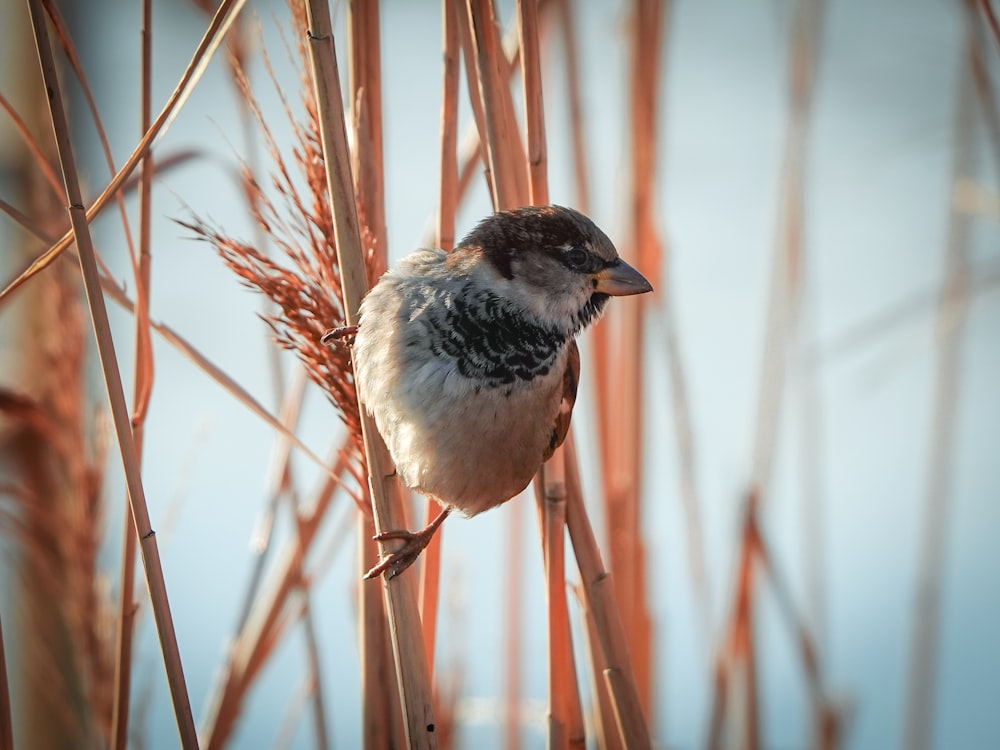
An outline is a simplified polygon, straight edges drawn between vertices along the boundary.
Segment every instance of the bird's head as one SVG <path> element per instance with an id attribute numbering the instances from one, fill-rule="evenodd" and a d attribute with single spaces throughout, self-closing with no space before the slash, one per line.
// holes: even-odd
<path id="1" fill-rule="evenodd" d="M 612 242 L 590 219 L 575 210 L 558 206 L 523 208 L 497 213 L 485 219 L 462 240 L 449 259 L 457 272 L 470 275 L 486 285 L 498 296 L 529 312 L 541 322 L 570 334 L 575 333 L 599 315 L 609 297 L 651 292 L 652 287 L 642 275 L 620 258 Z"/>

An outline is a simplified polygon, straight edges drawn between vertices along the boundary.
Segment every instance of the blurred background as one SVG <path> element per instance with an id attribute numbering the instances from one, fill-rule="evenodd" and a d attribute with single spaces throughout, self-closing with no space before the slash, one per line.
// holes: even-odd
<path id="1" fill-rule="evenodd" d="M 989 1 L 901 0 L 819 2 L 674 1 L 665 5 L 660 54 L 642 63 L 657 69 L 655 215 L 662 244 L 657 297 L 645 308 L 641 520 L 653 638 L 650 724 L 657 747 L 700 748 L 709 740 L 716 664 L 730 630 L 750 489 L 757 487 L 756 521 L 776 583 L 760 576 L 753 617 L 761 747 L 798 748 L 813 745 L 812 702 L 798 635 L 785 614 L 789 602 L 814 646 L 824 695 L 841 720 L 841 748 L 907 747 L 918 718 L 922 748 L 983 748 L 1000 746 L 1000 544 L 1000 191 L 997 104 L 1000 40 L 988 24 Z M 161 338 L 154 337 L 155 379 L 145 430 L 143 476 L 196 720 L 205 717 L 248 590 L 272 482 L 276 431 Z M 175 222 L 198 216 L 251 243 L 256 235 L 237 173 L 242 160 L 271 166 L 222 54 L 218 54 L 153 154 L 183 159 L 156 172 L 153 195 L 151 318 L 169 325 L 276 415 L 270 330 L 258 315 L 264 308 L 208 246 Z M 544 577 L 532 502 L 527 496 L 472 520 L 453 519 L 445 527 L 436 678 L 454 691 L 455 747 L 502 747 L 508 662 L 517 658 L 521 746 L 543 747 L 546 698 Z M 441 95 L 441 4 L 387 0 L 380 4 L 388 246 L 390 261 L 429 241 L 436 209 Z M 589 176 L 589 213 L 629 258 L 629 2 L 575 2 L 573 6 Z M 360 743 L 355 506 L 343 496 L 332 504 L 314 546 L 310 601 L 331 744 L 351 748 Z M 139 141 L 139 5 L 95 0 L 62 8 L 119 166 Z M 10 410 L 0 416 L 3 528 L 0 604 L 16 737 L 23 737 L 43 676 L 32 672 L 33 633 L 24 603 L 31 590 L 16 507 L 21 433 Z M 311 721 L 295 716 L 308 664 L 302 628 L 291 627 L 248 692 L 230 747 L 317 746 Z M 239 28 L 251 85 L 279 145 L 293 141 L 278 93 L 299 108 L 302 67 L 291 48 L 298 34 L 283 2 L 249 2 Z M 562 34 L 543 11 L 542 60 L 552 203 L 577 205 Z M 26 12 L 20 2 L 0 4 L 0 90 L 39 141 L 50 138 Z M 155 632 L 143 604 L 136 632 L 132 727 L 134 747 L 171 748 L 178 743 Z M 0 386 L 13 393 L 32 393 L 46 296 L 34 279 L 0 308 Z M 173 90 L 210 18 L 191 2 L 154 2 L 152 99 L 154 114 Z M 89 444 L 108 443 L 95 566 L 113 636 L 125 493 L 113 433 L 96 417 Z M 28 214 L 39 205 L 38 168 L 7 116 L 0 116 L 0 199 Z M 87 197 L 102 190 L 110 176 L 80 89 L 68 74 L 63 83 Z M 591 515 L 604 545 L 593 401 L 594 384 L 585 355 L 581 398 L 574 419 Z M 345 430 L 329 401 L 310 383 L 295 434 L 322 457 Z M 5 284 L 46 246 L 5 216 L 0 218 L 0 278 Z M 118 280 L 134 290 L 119 215 L 109 209 L 93 224 L 97 246 Z M 692 459 L 685 464 L 675 429 L 677 368 L 668 343 L 672 335 L 681 358 Z M 478 169 L 456 220 L 459 237 L 492 208 Z M 126 392 L 131 392 L 133 317 L 110 307 Z M 87 321 L 86 417 L 107 409 Z M 508 655 L 511 553 L 519 556 L 520 632 L 517 657 Z M 276 551 L 295 534 L 289 514 L 278 508 L 271 545 Z M 322 475 L 294 448 L 291 467 L 305 489 Z M 338 54 L 346 76 L 345 7 L 334 2 Z M 700 513 L 696 541 L 682 498 L 685 475 Z M 461 84 L 459 123 L 472 127 L 465 83 Z M 297 366 L 287 352 L 279 359 L 286 380 Z M 261 51 L 267 50 L 280 91 L 269 81 Z M 499 17 L 509 27 L 514 3 L 500 2 Z M 524 545 L 511 551 L 511 528 L 519 527 Z M 702 585 L 691 574 L 698 559 L 705 565 Z"/>

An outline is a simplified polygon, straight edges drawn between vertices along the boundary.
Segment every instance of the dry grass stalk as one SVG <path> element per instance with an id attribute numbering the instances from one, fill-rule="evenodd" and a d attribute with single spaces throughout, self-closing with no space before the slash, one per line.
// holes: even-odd
<path id="1" fill-rule="evenodd" d="M 382 274 L 387 266 L 387 237 L 384 201 L 380 28 L 378 3 L 353 0 L 348 4 L 348 70 L 354 150 L 352 154 L 355 201 L 362 245 L 368 259 L 368 283 Z M 363 722 L 365 746 L 370 748 L 398 746 L 403 738 L 400 697 L 391 687 L 398 684 L 386 617 L 385 603 L 377 587 L 362 582 L 359 613 L 362 683 L 364 687 Z M 379 562 L 379 547 L 370 540 L 375 532 L 373 520 L 367 513 L 358 516 L 361 571 L 370 570 Z M 403 507 L 402 494 L 397 502 Z"/>
<path id="2" fill-rule="evenodd" d="M 468 78 L 478 78 L 478 90 L 483 99 L 483 109 L 486 121 L 485 139 L 491 175 L 495 209 L 500 210 L 524 203 L 529 197 L 526 191 L 528 169 L 522 167 L 523 156 L 516 128 L 510 128 L 513 106 L 504 74 L 499 65 L 499 42 L 492 3 L 482 0 L 467 0 L 470 43 L 466 45 Z M 598 621 L 607 663 L 615 666 L 607 673 L 615 707 L 618 711 L 619 729 L 625 739 L 638 743 L 629 746 L 649 746 L 649 738 L 635 692 L 630 665 L 621 663 L 620 656 L 627 655 L 621 631 L 612 632 L 610 622 L 617 622 L 617 614 L 606 609 L 611 604 L 609 600 L 591 596 L 595 589 L 587 587 L 588 598 Z M 534 167 L 534 184 L 538 185 L 544 169 L 544 147 L 540 138 L 540 86 L 534 91 L 526 91 L 527 106 L 539 108 L 527 116 L 530 128 L 533 119 L 535 131 L 528 138 L 533 139 L 531 153 L 537 157 L 541 169 Z M 548 564 L 547 568 L 553 597 L 550 609 L 551 623 L 565 622 L 565 584 L 553 584 L 560 575 L 559 564 Z M 553 673 L 557 675 L 555 684 L 575 692 L 575 680 L 567 666 L 573 657 L 552 653 Z M 570 715 L 577 717 L 583 713 L 573 708 L 575 701 L 571 700 L 555 710 L 553 725 L 556 729 L 554 740 L 560 740 L 558 725 L 568 726 Z M 548 530 L 546 560 L 553 561 L 562 534 L 554 535 L 555 522 Z M 579 538 L 574 544 L 579 558 L 584 540 L 580 535 L 589 525 L 584 517 L 576 526 Z M 562 494 L 558 462 L 553 467 L 556 481 L 551 483 L 554 497 Z M 592 559 L 581 563 L 581 571 L 593 572 L 596 568 Z M 565 455 L 570 456 L 575 467 L 572 445 L 568 440 Z M 523 175 L 524 187 L 515 182 L 515 175 Z M 583 554 L 594 554 L 596 550 L 596 546 Z M 568 742 L 569 734 L 563 734 L 561 739 Z M 581 722 L 575 717 L 573 721 L 577 728 Z M 555 535 L 560 538 L 552 545 Z"/>
<path id="3" fill-rule="evenodd" d="M 950 495 L 955 448 L 955 427 L 964 325 L 968 313 L 969 258 L 972 217 L 950 207 L 945 264 L 936 323 L 937 345 L 934 400 L 916 584 L 918 593 L 911 634 L 903 733 L 904 747 L 920 750 L 930 747 L 934 734 L 935 702 L 940 623 L 942 618 L 941 604 L 951 518 Z M 954 141 L 952 184 L 976 171 L 973 114 L 975 102 L 974 75 L 974 53 L 975 17 L 971 7 L 967 6 L 966 39 L 961 58 L 953 135 Z"/>
<path id="4" fill-rule="evenodd" d="M 747 499 L 730 620 L 723 638 L 723 645 L 716 664 L 715 683 L 707 747 L 713 750 L 726 746 L 725 733 L 730 690 L 734 690 L 732 672 L 743 669 L 746 708 L 741 714 L 745 723 L 740 741 L 750 750 L 760 746 L 753 644 L 753 620 L 754 586 L 757 536 L 755 528 L 758 499 L 756 494 L 751 494 Z"/>
<path id="5" fill-rule="evenodd" d="M 613 707 L 603 673 L 603 659 L 600 647 L 599 637 L 596 631 L 596 619 L 590 611 L 587 604 L 587 597 L 580 587 L 573 588 L 581 607 L 585 626 L 587 652 L 589 669 L 589 684 L 594 703 L 591 713 L 591 719 L 598 745 L 604 750 L 622 750 L 621 738 L 617 730 Z"/>
<path id="6" fill-rule="evenodd" d="M 259 417 L 280 435 L 294 445 L 302 454 L 328 474 L 335 476 L 333 472 L 324 460 L 320 458 L 292 432 L 287 429 L 278 418 L 272 414 L 244 388 L 235 380 L 172 328 L 155 320 L 151 320 L 150 325 L 153 330 L 250 411 Z M 115 281 L 106 275 L 102 275 L 101 280 L 102 288 L 107 296 L 129 312 L 134 312 L 135 304 Z"/>
<path id="7" fill-rule="evenodd" d="M 804 619 L 799 614 L 794 604 L 791 590 L 778 568 L 758 525 L 754 522 L 752 526 L 754 552 L 773 589 L 782 616 L 797 647 L 798 654 L 801 661 L 814 714 L 813 746 L 822 750 L 831 750 L 838 745 L 841 718 L 837 710 L 826 697 L 817 644 Z"/>
<path id="8" fill-rule="evenodd" d="M 565 518 L 566 508 L 565 451 L 560 446 L 543 468 L 540 479 L 542 484 L 540 525 L 546 576 L 546 593 L 548 605 L 548 667 L 549 689 L 548 748 L 585 747 L 586 737 L 573 654 L 567 600 L 565 573 Z M 548 205 L 547 160 L 539 43 L 538 0 L 520 0 L 517 4 L 526 131 L 526 168 L 529 179 L 529 202 L 533 205 Z"/>
<path id="9" fill-rule="evenodd" d="M 24 647 L 19 691 L 22 711 L 19 739 L 32 746 L 64 745 L 77 742 L 105 744 L 109 735 L 113 662 L 111 647 L 112 622 L 108 592 L 97 565 L 102 529 L 102 468 L 105 457 L 103 442 L 87 439 L 97 431 L 84 401 L 86 364 L 85 329 L 72 267 L 59 263 L 39 284 L 33 328 L 37 354 L 24 360 L 31 377 L 30 394 L 0 389 L 0 410 L 9 428 L 0 447 L 5 464 L 11 465 L 16 484 L 0 489 L 14 501 L 12 508 L 0 510 L 0 525 L 19 548 L 21 591 L 18 610 L 22 632 L 33 634 Z"/>
<path id="10" fill-rule="evenodd" d="M 496 211 L 508 210 L 524 204 L 528 197 L 524 172 L 520 164 L 523 151 L 520 147 L 518 132 L 510 127 L 513 110 L 509 89 L 506 61 L 496 26 L 495 9 L 491 0 L 467 0 L 466 9 L 471 55 L 466 57 L 467 80 L 476 79 L 481 100 L 483 117 L 481 140 L 485 141 L 487 160 L 492 178 L 493 204 Z"/>
<path id="11" fill-rule="evenodd" d="M 149 313 L 149 298 L 151 283 L 151 186 L 153 171 L 152 156 L 147 154 L 140 167 L 139 200 L 139 255 L 135 268 L 136 293 L 134 382 L 132 412 L 133 432 L 138 460 L 142 462 L 145 418 L 152 390 L 154 372 Z M 136 544 L 130 512 L 124 514 L 123 543 L 119 589 L 119 609 L 116 639 L 117 643 L 111 746 L 114 750 L 124 750 L 127 744 L 131 685 L 132 647 L 134 620 L 137 606 L 134 601 L 134 587 Z M 141 131 L 145 132 L 151 126 L 151 59 L 152 55 L 151 0 L 143 0 L 142 45 L 140 69 L 141 85 Z M 120 192 L 118 198 L 124 215 L 123 199 Z M 108 160 L 111 165 L 110 152 L 106 147 Z"/>
<path id="12" fill-rule="evenodd" d="M 320 0 L 306 0 L 310 56 L 329 199 L 332 214 L 347 325 L 356 324 L 360 302 L 368 288 L 365 257 L 360 235 L 341 100 L 341 90 L 328 5 Z M 412 576 L 400 576 L 382 583 L 392 638 L 408 745 L 412 747 L 435 747 L 432 697 Z M 393 476 L 388 452 L 371 419 L 362 408 L 360 412 L 376 530 L 382 531 L 403 527 L 402 502 L 390 503 L 398 482 Z"/>
<path id="13" fill-rule="evenodd" d="M 133 171 L 145 156 L 155 140 L 166 132 L 171 122 L 199 81 L 214 53 L 246 0 L 222 0 L 218 9 L 182 76 L 164 107 L 128 158 L 99 196 L 92 202 L 84 217 L 88 222 L 93 220 L 124 185 Z M 0 302 L 32 277 L 49 265 L 74 242 L 75 236 L 71 229 L 13 278 L 0 293 Z"/>
<path id="14" fill-rule="evenodd" d="M 789 72 L 790 118 L 783 177 L 779 240 L 775 250 L 768 315 L 765 338 L 750 495 L 747 504 L 748 519 L 744 532 L 744 551 L 741 557 L 728 646 L 721 653 L 712 722 L 711 738 L 719 743 L 726 713 L 723 694 L 728 688 L 730 671 L 742 664 L 744 680 L 744 706 L 746 742 L 757 747 L 760 737 L 752 614 L 755 592 L 754 566 L 759 562 L 751 535 L 755 526 L 757 509 L 768 495 L 788 366 L 787 347 L 795 339 L 801 301 L 804 255 L 802 234 L 806 156 L 819 36 L 822 20 L 823 0 L 813 0 L 798 6 L 792 30 Z"/>
<path id="15" fill-rule="evenodd" d="M 325 179 L 318 142 L 315 109 L 306 101 L 306 124 L 295 122 L 286 103 L 285 109 L 298 140 L 296 152 L 297 165 L 303 172 L 308 192 L 301 194 L 251 94 L 241 68 L 235 66 L 234 76 L 276 162 L 271 184 L 284 201 L 283 207 L 272 202 L 248 170 L 244 168 L 244 184 L 255 219 L 289 262 L 286 266 L 196 220 L 184 224 L 215 246 L 232 269 L 249 285 L 265 294 L 277 308 L 268 318 L 280 344 L 297 352 L 309 376 L 337 403 L 352 435 L 357 436 L 356 399 L 347 373 L 349 360 L 344 348 L 319 346 L 318 340 L 331 322 L 345 319 L 335 283 L 336 264 L 330 216 L 323 211 Z M 273 649 L 296 618 L 306 616 L 307 607 L 292 607 L 291 602 L 301 594 L 308 599 L 301 566 L 335 490 L 343 487 L 339 477 L 345 470 L 354 471 L 346 446 L 337 452 L 337 464 L 332 470 L 303 445 L 290 428 L 299 402 L 299 389 L 290 389 L 279 422 L 237 384 L 170 329 L 155 322 L 151 325 L 256 414 L 262 416 L 283 438 L 272 480 L 274 493 L 284 494 L 288 443 L 294 443 L 327 472 L 319 497 L 310 508 L 296 512 L 297 541 L 277 562 L 273 586 L 247 604 L 224 677 L 212 701 L 206 737 L 209 746 L 218 746 L 228 737 L 242 705 L 242 699 Z M 121 290 L 113 287 L 113 296 L 129 308 L 131 303 Z M 314 706 L 321 704 L 321 687 L 314 692 Z M 309 643 L 307 626 L 307 646 L 315 651 L 315 644 Z"/>
<path id="16" fill-rule="evenodd" d="M 607 516 L 611 566 L 616 575 L 618 603 L 633 658 L 638 691 L 645 710 L 649 714 L 652 692 L 650 622 L 644 579 L 645 552 L 639 528 L 639 511 L 641 495 L 643 417 L 641 400 L 643 389 L 642 346 L 647 300 L 642 297 L 614 312 L 618 321 L 617 350 L 611 359 L 621 364 L 608 376 L 608 383 L 618 405 L 614 417 L 605 425 L 610 446 L 607 455 L 609 462 L 605 468 Z M 660 253 L 654 211 L 656 158 L 656 109 L 660 50 L 663 31 L 664 3 L 660 0 L 636 0 L 633 6 L 630 69 L 632 185 L 630 203 L 631 234 L 638 268 L 656 286 L 658 282 Z"/>
<path id="17" fill-rule="evenodd" d="M 242 702 L 259 669 L 271 654 L 288 627 L 300 616 L 295 596 L 303 584 L 304 575 L 302 565 L 311 549 L 321 523 L 326 516 L 337 490 L 342 488 L 339 475 L 352 470 L 353 459 L 348 450 L 353 444 L 353 438 L 349 436 L 341 447 L 333 452 L 333 469 L 329 475 L 324 475 L 311 501 L 303 506 L 297 519 L 297 533 L 292 541 L 277 558 L 269 583 L 254 600 L 253 604 L 233 642 L 220 684 L 212 698 L 206 723 L 205 748 L 222 747 L 229 737 L 242 706 Z"/>
<path id="18" fill-rule="evenodd" d="M 468 84 L 494 209 L 499 211 L 526 204 L 529 199 L 523 177 L 523 151 L 516 147 L 509 129 L 510 121 L 506 111 L 514 112 L 509 85 L 511 68 L 503 56 L 492 0 L 467 0 L 460 23 Z M 518 518 L 512 515 L 509 541 L 511 562 L 507 568 L 506 652 L 504 674 L 505 685 L 504 730 L 505 747 L 509 750 L 520 748 L 519 706 L 521 675 L 520 651 L 521 641 L 521 588 L 523 536 Z M 514 174 L 520 170 L 523 178 L 519 182 Z"/>
<path id="19" fill-rule="evenodd" d="M 3 637 L 2 622 L 0 622 L 0 750 L 14 750 L 13 737 L 13 730 L 10 706 L 10 694 L 7 674 L 5 645 Z"/>
<path id="20" fill-rule="evenodd" d="M 622 623 L 615 603 L 616 599 L 612 575 L 604 567 L 598 545 L 584 507 L 575 450 L 571 432 L 566 441 L 567 475 L 567 504 L 566 523 L 579 569 L 588 613 L 592 620 L 592 628 L 598 647 L 599 661 L 597 665 L 605 680 L 620 742 L 626 748 L 651 748 L 652 744 L 641 706 Z"/>
<path id="21" fill-rule="evenodd" d="M 105 161 L 113 178 L 116 172 L 108 138 L 87 78 L 66 25 L 52 0 L 43 0 L 43 4 L 57 41 L 72 69 L 78 81 L 92 118 Z M 133 271 L 137 272 L 137 260 L 135 247 L 122 192 L 118 191 L 114 197 L 119 211 L 125 244 L 133 267 Z"/>
<path id="22" fill-rule="evenodd" d="M 63 193 L 63 189 L 58 176 L 46 153 L 42 149 L 38 141 L 34 138 L 28 125 L 6 97 L 0 92 L 0 106 L 6 113 L 15 129 L 28 149 L 34 164 L 45 179 L 46 183 L 52 190 L 56 198 L 61 200 Z M 0 298 L 6 295 L 6 291 Z"/>
<path id="23" fill-rule="evenodd" d="M 451 0 L 441 0 L 443 55 L 438 211 L 436 219 L 436 246 L 447 251 L 453 250 L 455 239 L 455 221 L 459 192 L 458 156 L 457 151 L 458 92 L 460 73 L 459 13 L 455 2 Z M 434 536 L 423 554 L 423 563 L 420 573 L 419 599 L 425 651 L 427 655 L 429 672 L 433 682 L 435 663 L 437 620 L 439 601 L 441 555 L 444 530 L 442 526 Z M 428 500 L 425 515 L 425 527 L 432 522 L 437 512 L 436 504 Z"/>
<path id="24" fill-rule="evenodd" d="M 140 538 L 146 576 L 182 745 L 186 748 L 197 747 L 198 743 L 171 616 L 155 538 L 149 520 L 116 357 L 85 211 L 70 144 L 68 125 L 64 111 L 43 11 L 39 0 L 32 0 L 29 7 L 43 78 L 49 92 L 50 114 L 66 189 L 73 238 L 77 245 L 81 262 L 81 268 L 111 406 L 113 420 L 125 471 L 130 503 L 137 534 Z"/>

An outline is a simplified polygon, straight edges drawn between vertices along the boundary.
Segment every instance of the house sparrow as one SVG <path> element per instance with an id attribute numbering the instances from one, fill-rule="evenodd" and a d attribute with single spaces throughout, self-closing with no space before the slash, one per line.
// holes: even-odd
<path id="1" fill-rule="evenodd" d="M 382 276 L 362 301 L 353 349 L 355 379 L 361 401 L 373 417 L 404 484 L 436 500 L 444 509 L 428 527 L 419 532 L 387 531 L 375 539 L 402 539 L 406 543 L 364 576 L 396 576 L 415 560 L 452 509 L 469 517 L 499 505 L 521 492 L 567 435 L 579 371 L 579 355 L 574 337 L 600 314 L 609 297 L 651 292 L 649 281 L 620 258 L 612 242 L 590 219 L 570 208 L 549 206 L 522 208 L 495 214 L 481 221 L 452 252 L 428 249 L 415 251 Z"/>

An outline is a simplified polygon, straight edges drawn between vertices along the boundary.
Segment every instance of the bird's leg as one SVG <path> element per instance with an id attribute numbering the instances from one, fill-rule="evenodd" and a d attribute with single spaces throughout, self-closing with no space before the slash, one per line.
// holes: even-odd
<path id="1" fill-rule="evenodd" d="M 373 579 L 384 572 L 387 580 L 395 577 L 407 569 L 418 557 L 431 540 L 438 528 L 449 514 L 451 509 L 445 508 L 422 530 L 415 532 L 403 530 L 392 530 L 383 532 L 372 537 L 377 541 L 381 542 L 394 539 L 404 540 L 403 546 L 389 554 L 364 575 L 364 579 Z"/>
<path id="2" fill-rule="evenodd" d="M 324 345 L 330 346 L 335 342 L 339 342 L 343 341 L 347 346 L 352 346 L 358 330 L 358 325 L 350 325 L 334 328 L 329 330 L 321 337 L 320 342 Z"/>

